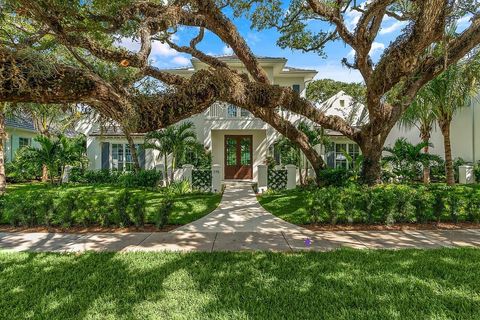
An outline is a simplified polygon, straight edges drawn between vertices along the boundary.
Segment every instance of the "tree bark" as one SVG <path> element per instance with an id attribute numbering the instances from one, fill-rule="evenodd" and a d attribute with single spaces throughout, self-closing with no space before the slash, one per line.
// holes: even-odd
<path id="1" fill-rule="evenodd" d="M 124 130 L 130 150 L 133 162 L 134 168 L 134 172 L 139 172 L 140 170 L 140 166 L 137 152 L 135 144 L 132 137 L 131 137 L 130 133 L 128 133 Z"/>
<path id="2" fill-rule="evenodd" d="M 4 194 L 6 190 L 7 182 L 6 183 L 5 166 L 4 143 L 4 142 L 6 138 L 5 125 L 5 113 L 6 103 L 0 103 L 0 194 Z"/>
<path id="3" fill-rule="evenodd" d="M 369 185 L 373 185 L 378 184 L 382 182 L 381 175 L 381 160 L 384 142 L 386 140 L 380 134 L 376 135 L 368 135 L 363 135 L 357 142 L 362 152 L 363 157 L 363 161 L 362 168 L 360 175 L 360 179 L 361 183 Z"/>
<path id="4" fill-rule="evenodd" d="M 429 153 L 429 145 L 428 145 L 430 138 L 430 131 L 423 131 L 425 132 L 421 132 L 421 138 L 424 143 L 426 143 L 426 145 L 424 148 L 424 153 L 427 154 Z M 425 184 L 429 184 L 430 182 L 430 166 L 428 165 L 429 166 L 424 165 L 423 168 L 423 183 Z"/>
<path id="5" fill-rule="evenodd" d="M 450 130 L 450 120 L 439 120 L 439 123 L 443 137 L 444 142 L 445 158 L 445 165 L 446 181 L 447 185 L 451 186 L 455 185 L 455 181 L 453 163 L 452 153 L 451 149 Z"/>

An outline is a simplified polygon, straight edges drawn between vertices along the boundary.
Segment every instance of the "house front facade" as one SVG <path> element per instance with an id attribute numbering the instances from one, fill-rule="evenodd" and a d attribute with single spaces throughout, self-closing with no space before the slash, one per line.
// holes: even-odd
<path id="1" fill-rule="evenodd" d="M 267 159 L 274 156 L 273 146 L 280 136 L 275 129 L 246 110 L 231 104 L 216 102 L 203 112 L 184 120 L 194 123 L 198 141 L 212 154 L 212 164 L 221 165 L 221 177 L 225 180 L 247 180 L 258 181 L 258 166 L 267 163 Z M 87 154 L 90 161 L 90 169 L 95 170 L 101 169 L 130 170 L 134 164 L 127 141 L 121 130 L 115 128 L 103 129 L 93 121 L 87 121 L 76 130 L 87 134 Z M 452 126 L 452 144 L 454 157 L 460 157 L 467 161 L 472 162 L 480 160 L 480 109 L 478 100 L 474 100 L 471 106 L 461 109 L 455 117 Z M 318 71 L 288 67 L 286 58 L 258 57 L 259 63 L 266 72 L 272 84 L 289 87 L 298 92 L 301 96 L 305 96 L 305 88 Z M 320 146 L 316 147 L 329 167 L 348 167 L 352 165 L 345 156 L 345 151 L 354 160 L 361 152 L 358 145 L 339 133 L 331 130 L 325 130 L 331 142 L 328 148 Z M 368 120 L 368 116 L 363 106 L 355 103 L 352 98 L 341 91 L 317 107 L 328 114 L 341 116 L 354 126 L 360 126 Z M 143 148 L 145 134 L 134 134 L 133 138 L 139 155 L 139 161 L 142 168 L 164 170 L 164 158 L 155 150 Z M 395 127 L 387 138 L 385 145 L 392 145 L 399 137 L 405 137 L 414 144 L 420 141 L 418 129 L 414 128 L 407 129 Z M 192 66 L 187 68 L 162 70 L 189 78 L 197 70 L 208 67 L 204 63 L 194 58 L 191 62 Z M 437 127 L 432 134 L 433 147 L 430 152 L 443 156 L 443 143 L 440 131 Z M 243 65 L 235 56 L 225 56 L 219 58 L 233 68 L 245 72 Z M 280 109 L 281 114 L 295 124 L 305 120 L 301 117 Z"/>

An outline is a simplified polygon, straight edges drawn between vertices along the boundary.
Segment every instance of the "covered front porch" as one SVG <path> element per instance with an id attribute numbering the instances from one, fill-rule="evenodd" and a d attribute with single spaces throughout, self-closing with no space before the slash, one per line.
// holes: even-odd
<path id="1" fill-rule="evenodd" d="M 220 165 L 221 177 L 224 181 L 240 180 L 241 181 L 250 181 L 254 182 L 258 181 L 258 166 L 266 163 L 268 148 L 272 141 L 268 141 L 267 134 L 267 130 L 263 129 L 239 130 L 216 130 L 211 130 L 212 163 Z"/>

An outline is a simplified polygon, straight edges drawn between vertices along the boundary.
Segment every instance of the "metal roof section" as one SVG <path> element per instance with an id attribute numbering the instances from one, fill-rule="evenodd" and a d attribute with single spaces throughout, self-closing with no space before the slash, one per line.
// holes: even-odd
<path id="1" fill-rule="evenodd" d="M 7 117 L 5 120 L 5 124 L 6 128 L 13 128 L 26 130 L 31 131 L 37 131 L 32 120 L 32 119 L 25 115 L 26 116 L 19 116 Z"/>

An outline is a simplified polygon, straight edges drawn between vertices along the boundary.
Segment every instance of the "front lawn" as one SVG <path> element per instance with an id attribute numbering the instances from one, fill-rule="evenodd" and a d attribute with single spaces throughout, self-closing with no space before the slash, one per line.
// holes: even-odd
<path id="1" fill-rule="evenodd" d="M 444 184 L 432 184 L 427 186 L 420 184 L 387 184 L 370 187 L 352 185 L 343 187 L 303 188 L 266 193 L 258 196 L 259 202 L 266 210 L 288 222 L 301 225 L 312 224 L 350 224 L 389 225 L 403 223 L 478 223 L 480 219 L 480 185 L 458 185 L 450 188 Z"/>
<path id="2" fill-rule="evenodd" d="M 436 250 L 408 250 L 392 251 L 342 250 L 324 253 L 182 253 L 91 253 L 78 254 L 0 253 L 0 319 L 480 319 L 480 249 L 440 249 Z"/>
<path id="3" fill-rule="evenodd" d="M 310 191 L 298 188 L 296 189 L 288 190 L 262 194 L 257 197 L 258 201 L 266 210 L 280 218 L 291 223 L 301 225 L 310 223 L 310 217 L 308 211 L 312 201 L 313 193 Z"/>
<path id="4" fill-rule="evenodd" d="M 168 224 L 173 225 L 182 225 L 196 220 L 211 212 L 218 206 L 221 198 L 221 194 L 201 193 L 188 193 L 181 195 L 175 195 L 173 199 L 173 205 Z M 57 187 L 41 183 L 29 183 L 27 184 L 17 184 L 9 185 L 7 191 L 7 195 L 18 196 L 20 199 L 27 196 L 28 192 L 43 192 L 53 194 L 56 196 L 61 196 L 67 193 L 73 193 L 79 196 L 93 197 L 98 198 L 104 196 L 107 198 L 112 198 L 124 189 L 123 187 L 108 185 L 69 185 Z M 130 189 L 132 193 L 144 196 L 146 201 L 146 212 L 147 222 L 152 221 L 151 217 L 158 209 L 162 201 L 165 197 L 165 193 L 160 189 L 156 190 Z M 99 208 L 92 208 L 93 211 Z"/>

